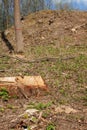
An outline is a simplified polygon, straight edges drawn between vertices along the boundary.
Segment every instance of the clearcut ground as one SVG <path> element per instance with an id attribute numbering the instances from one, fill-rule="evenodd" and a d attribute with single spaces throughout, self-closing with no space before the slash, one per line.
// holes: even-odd
<path id="1" fill-rule="evenodd" d="M 12 98 L 9 94 L 5 89 L 0 90 L 0 129 L 7 130 L 24 130 L 25 127 L 30 130 L 87 130 L 87 12 L 71 11 L 42 11 L 35 13 L 26 16 L 22 22 L 23 30 L 24 41 L 25 45 L 22 60 L 18 59 L 15 55 L 14 52 L 10 53 L 8 48 L 4 40 L 0 37 L 0 76 L 16 76 L 20 74 L 25 75 L 41 75 L 45 82 L 49 88 L 49 93 L 45 93 L 42 96 L 36 97 L 36 95 L 32 95 L 28 100 L 23 97 L 19 95 L 14 95 Z M 6 38 L 15 49 L 16 41 L 15 43 L 14 27 L 11 27 L 8 31 Z M 26 114 L 25 111 L 30 109 L 35 108 L 39 112 L 34 113 L 33 116 Z M 34 60 L 36 61 L 34 63 L 30 63 L 30 61 Z M 28 62 L 23 62 L 25 58 Z M 76 28 L 76 30 L 72 31 L 73 28 Z M 39 60 L 37 63 L 37 58 Z M 11 58 L 14 56 L 15 58 Z"/>

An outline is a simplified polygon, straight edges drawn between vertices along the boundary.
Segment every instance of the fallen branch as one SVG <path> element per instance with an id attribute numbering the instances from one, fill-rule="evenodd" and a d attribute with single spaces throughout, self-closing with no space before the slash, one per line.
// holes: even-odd
<path id="1" fill-rule="evenodd" d="M 0 58 L 6 57 L 15 59 L 23 63 L 33 63 L 37 62 L 38 64 L 38 62 L 51 61 L 61 60 L 65 60 L 74 59 L 76 57 L 74 56 L 69 57 L 71 56 L 68 57 L 62 57 L 64 58 L 56 57 L 44 57 L 33 60 L 27 60 L 23 58 L 19 58 L 18 56 L 13 57 L 15 56 L 13 56 L 1 55 Z"/>
<path id="2" fill-rule="evenodd" d="M 50 61 L 54 61 L 59 59 L 60 60 L 67 60 L 75 58 L 76 57 L 71 57 L 61 58 L 61 59 L 58 57 L 45 57 L 33 60 L 29 60 L 27 61 L 23 59 L 21 59 L 17 57 L 16 58 L 20 61 L 26 63 L 32 63 L 39 62 Z"/>

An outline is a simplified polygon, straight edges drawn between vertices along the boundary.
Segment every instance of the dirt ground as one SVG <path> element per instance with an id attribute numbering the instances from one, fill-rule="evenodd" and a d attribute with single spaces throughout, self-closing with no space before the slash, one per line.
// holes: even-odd
<path id="1" fill-rule="evenodd" d="M 49 92 L 43 92 L 39 90 L 41 94 L 39 97 L 33 94 L 27 99 L 25 98 L 19 93 L 16 95 L 11 96 L 6 90 L 5 88 L 0 90 L 0 130 L 87 130 L 87 12 L 71 11 L 53 11 L 47 10 L 49 11 L 42 11 L 31 14 L 23 18 L 25 19 L 21 21 L 23 30 L 24 42 L 25 43 L 24 52 L 22 57 L 16 55 L 13 48 L 16 48 L 16 43 L 15 39 L 14 26 L 5 31 L 5 34 L 2 33 L 0 37 L 0 77 L 5 76 L 29 75 L 41 75 L 49 89 Z"/>

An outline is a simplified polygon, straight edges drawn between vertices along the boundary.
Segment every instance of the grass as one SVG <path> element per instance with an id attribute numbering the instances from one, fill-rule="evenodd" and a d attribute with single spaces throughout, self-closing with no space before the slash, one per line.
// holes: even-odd
<path id="1" fill-rule="evenodd" d="M 53 124 L 49 124 L 46 128 L 46 130 L 55 130 L 55 126 Z"/>
<path id="2" fill-rule="evenodd" d="M 0 93 L 0 98 L 4 101 L 8 101 L 9 97 L 9 94 L 7 90 L 5 89 L 7 88 L 1 88 Z"/>
<path id="3" fill-rule="evenodd" d="M 29 49 L 25 51 L 25 56 L 30 59 L 33 59 L 47 56 L 50 57 L 59 57 L 58 60 L 52 61 L 47 61 L 36 63 L 20 63 L 20 61 L 11 59 L 7 57 L 2 59 L 1 57 L 0 60 L 0 69 L 10 70 L 11 69 L 12 71 L 7 72 L 4 74 L 1 75 L 12 76 L 17 75 L 20 73 L 22 73 L 24 75 L 41 75 L 44 80 L 45 80 L 49 87 L 50 89 L 51 87 L 54 91 L 55 92 L 51 91 L 51 95 L 57 92 L 59 96 L 60 94 L 60 98 L 59 102 L 64 104 L 67 103 L 67 99 L 71 101 L 71 92 L 75 94 L 79 87 L 85 88 L 83 87 L 87 85 L 87 48 L 86 44 L 81 45 L 77 46 L 71 45 L 73 46 L 61 46 L 60 48 L 56 47 L 55 41 L 54 44 L 42 45 L 37 45 L 33 46 L 33 45 L 28 48 Z M 39 103 L 36 107 L 39 109 L 44 109 L 46 106 L 46 104 L 41 104 Z M 74 58 L 72 59 L 65 60 L 61 60 L 61 58 L 68 57 L 68 56 L 70 57 L 74 56 Z M 66 42 L 72 40 L 71 38 L 64 37 Z"/>
<path id="4" fill-rule="evenodd" d="M 69 114 L 69 116 L 68 114 L 66 118 L 70 120 L 74 119 L 72 120 L 77 121 L 79 120 L 80 121 L 84 121 L 84 116 L 79 114 Z"/>
<path id="5" fill-rule="evenodd" d="M 45 103 L 40 102 L 38 103 L 29 103 L 28 108 L 34 108 L 39 110 L 43 110 L 50 107 L 52 104 L 51 102 Z"/>
<path id="6" fill-rule="evenodd" d="M 21 127 L 18 125 L 21 125 L 21 120 L 28 125 L 31 125 L 32 127 L 29 126 L 27 129 L 30 130 L 30 129 L 35 126 L 39 128 L 33 128 L 36 129 L 41 129 L 41 125 L 43 127 L 42 129 L 50 130 L 54 130 L 58 129 L 62 129 L 65 127 L 69 128 L 74 127 L 78 129 L 85 129 L 86 112 L 87 100 L 87 90 L 85 89 L 87 86 L 87 41 L 85 33 L 87 29 L 82 27 L 76 31 L 78 32 L 74 34 L 70 31 L 72 27 L 76 22 L 75 20 L 70 22 L 70 18 L 74 15 L 69 14 L 67 15 L 64 11 L 64 15 L 65 21 L 67 17 L 69 17 L 70 25 L 66 26 L 67 22 L 63 23 L 63 27 L 61 28 L 62 23 L 60 22 L 64 22 L 62 18 L 61 20 L 56 16 L 62 17 L 61 16 L 60 12 L 57 13 L 53 13 L 52 18 L 54 20 L 52 25 L 49 26 L 48 23 L 50 19 L 50 16 L 47 20 L 45 28 L 44 27 L 44 23 L 41 29 L 42 30 L 37 30 L 37 28 L 39 24 L 37 24 L 36 29 L 37 35 L 32 31 L 31 30 L 32 35 L 26 35 L 24 39 L 25 44 L 25 48 L 24 53 L 26 60 L 30 60 L 37 59 L 43 57 L 58 57 L 58 59 L 54 61 L 49 61 L 30 63 L 24 63 L 23 61 L 15 60 L 17 59 L 8 58 L 8 56 L 1 58 L 0 56 L 0 70 L 5 70 L 4 72 L 0 71 L 0 76 L 16 76 L 20 73 L 24 75 L 41 75 L 41 76 L 49 88 L 50 92 L 46 95 L 38 97 L 34 97 L 32 93 L 32 95 L 33 96 L 29 97 L 29 100 L 25 100 L 22 98 L 17 97 L 17 95 L 11 98 L 9 98 L 9 93 L 2 90 L 0 91 L 1 95 L 0 98 L 1 108 L 0 108 L 1 121 L 3 121 L 2 119 L 6 114 L 6 119 L 8 119 L 8 117 L 13 118 L 12 120 L 16 119 L 16 114 L 19 120 L 20 119 L 18 122 L 17 127 Z M 68 114 L 64 113 L 58 113 L 56 112 L 56 108 L 61 105 L 61 104 L 67 106 L 71 106 L 72 108 L 77 110 L 77 113 L 72 113 Z M 32 117 L 25 113 L 22 118 L 21 116 L 20 118 L 20 114 L 24 113 L 25 109 L 39 109 L 38 113 L 34 113 Z M 2 44 L 1 43 L 0 50 L 1 54 L 3 53 L 8 55 L 8 52 L 2 51 L 2 49 L 5 50 L 5 48 L 2 48 Z M 52 33 L 52 37 L 48 39 L 45 35 L 45 29 L 46 28 L 47 33 L 49 37 L 51 32 Z M 58 21 L 59 27 L 60 28 L 55 28 L 55 23 L 57 19 L 60 21 Z M 72 59 L 62 60 L 62 59 L 68 57 L 75 57 Z M 42 38 L 43 37 L 41 36 L 45 36 L 43 40 L 38 40 Z M 38 123 L 38 119 L 41 115 L 40 121 Z M 43 23 L 44 18 L 45 17 L 41 17 Z M 23 33 L 25 36 L 25 30 L 28 28 L 26 28 Z M 47 44 L 47 40 L 52 42 L 48 43 Z M 2 99 L 6 101 L 9 101 L 7 102 L 3 102 Z M 81 38 L 80 35 L 85 35 Z M 41 31 L 41 34 L 39 34 L 39 31 Z M 13 42 L 12 38 L 10 42 Z M 81 23 L 81 19 L 80 21 L 79 25 Z M 15 122 L 14 123 L 12 126 L 14 126 Z M 46 43 L 44 42 L 46 39 Z M 30 102 L 28 105 L 26 104 Z M 70 120 L 66 120 L 66 118 L 68 119 Z M 34 37 L 37 36 L 38 34 L 38 37 Z M 34 43 L 35 41 L 35 44 L 31 44 Z M 56 18 L 57 17 L 55 20 L 54 17 Z M 2 106 L 5 105 L 5 107 Z M 17 107 L 14 106 L 17 105 Z M 65 17 L 66 14 L 67 16 Z M 59 30 L 60 32 L 57 31 Z M 29 42 L 28 40 L 29 37 Z M 55 39 L 54 41 L 52 40 Z M 7 100 L 9 99 L 10 101 Z M 7 103 L 8 105 L 5 104 Z M 11 114 L 10 116 L 8 115 Z"/>
<path id="7" fill-rule="evenodd" d="M 0 112 L 4 112 L 6 110 L 2 107 L 0 107 Z"/>
<path id="8" fill-rule="evenodd" d="M 8 104 L 7 107 L 7 109 L 15 109 L 16 107 L 11 104 Z"/>
<path id="9" fill-rule="evenodd" d="M 47 118 L 50 114 L 50 111 L 45 111 L 47 112 L 43 112 L 42 116 L 43 118 Z"/>
<path id="10" fill-rule="evenodd" d="M 82 99 L 85 106 L 87 106 L 87 87 L 84 92 L 84 95 L 80 98 Z"/>
<path id="11" fill-rule="evenodd" d="M 87 54 L 87 48 L 86 44 L 85 44 L 78 46 L 72 46 L 56 48 L 54 44 L 53 46 L 52 44 L 50 45 L 41 45 L 33 47 L 32 52 L 33 59 L 34 58 L 36 58 L 48 56 L 55 57 L 59 57 L 59 59 L 53 62 L 49 61 L 39 62 L 41 63 L 28 64 L 29 71 L 35 75 L 41 75 L 46 81 L 49 87 L 56 88 L 56 91 L 54 90 L 58 95 L 62 95 L 60 97 L 59 103 L 62 104 L 67 104 L 69 100 L 70 101 L 72 100 L 71 93 L 72 91 L 72 94 L 77 92 L 78 88 L 80 87 L 84 88 L 85 85 L 86 87 L 87 81 Z M 69 57 L 68 56 L 72 57 L 73 55 L 74 57 L 73 59 L 65 60 L 61 60 L 61 58 L 65 57 Z M 78 98 L 80 96 L 79 94 Z M 31 73 L 26 73 L 29 74 Z M 31 51 L 30 49 L 29 51 Z"/>

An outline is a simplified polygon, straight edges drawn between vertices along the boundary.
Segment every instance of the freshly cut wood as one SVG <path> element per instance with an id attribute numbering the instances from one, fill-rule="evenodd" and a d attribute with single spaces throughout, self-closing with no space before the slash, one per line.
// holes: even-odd
<path id="1" fill-rule="evenodd" d="M 29 96 L 31 92 L 35 90 L 39 90 L 37 89 L 42 90 L 48 91 L 48 88 L 44 82 L 41 76 L 18 76 L 16 77 L 0 77 L 0 89 L 3 87 L 7 88 L 8 91 L 13 94 L 15 93 L 19 93 L 17 92 L 20 91 L 24 97 L 27 97 L 28 94 Z"/>
<path id="2" fill-rule="evenodd" d="M 0 77 L 0 84 L 11 84 L 12 83 L 13 84 L 14 82 L 14 86 L 16 83 L 16 85 L 20 83 L 21 85 L 30 86 L 42 86 L 40 87 L 45 86 L 45 84 L 42 78 L 40 77 L 42 76 L 27 76 L 21 77 L 23 76 L 18 76 L 16 77 Z"/>
<path id="3" fill-rule="evenodd" d="M 43 79 L 42 80 L 41 76 L 27 76 L 21 77 L 19 76 L 15 78 L 16 82 L 18 83 L 22 83 L 24 85 L 29 86 L 33 86 L 31 85 L 36 86 L 45 86 Z"/>
<path id="4" fill-rule="evenodd" d="M 1 82 L 6 83 L 6 82 L 9 83 L 14 83 L 15 82 L 15 78 L 17 77 L 0 77 L 0 84 Z"/>

